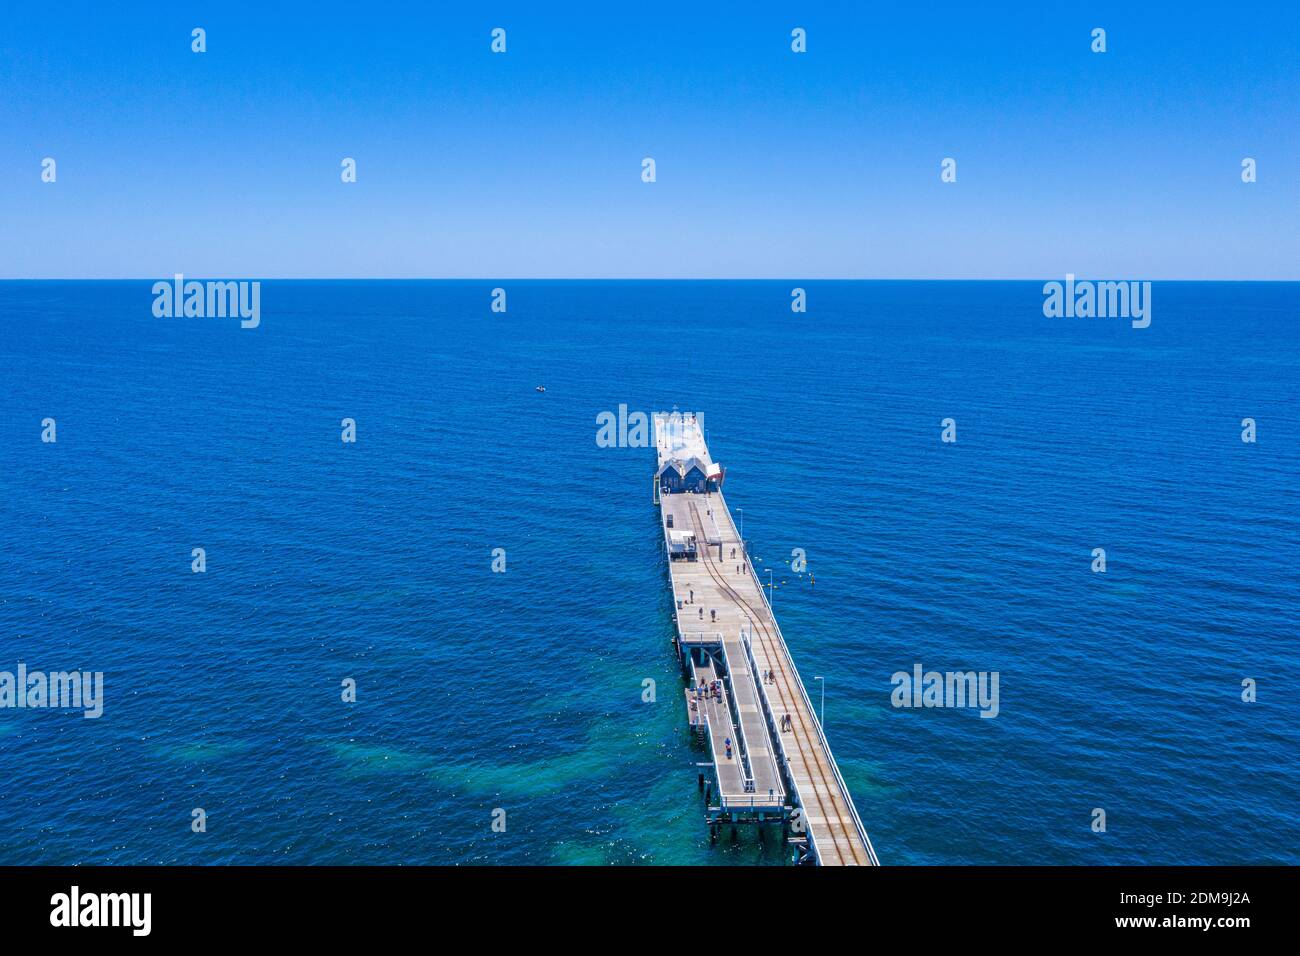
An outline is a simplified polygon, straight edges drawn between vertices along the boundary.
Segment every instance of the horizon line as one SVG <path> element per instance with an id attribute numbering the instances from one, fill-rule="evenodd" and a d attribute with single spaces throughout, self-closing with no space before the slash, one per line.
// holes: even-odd
<path id="1" fill-rule="evenodd" d="M 1063 274 L 1059 276 L 953 277 L 906 276 L 884 277 L 821 276 L 817 277 L 775 276 L 442 276 L 245 276 L 179 273 L 197 281 L 204 279 L 221 279 L 225 281 L 378 282 L 827 282 L 1026 282 L 1057 281 L 1071 275 L 1080 281 L 1170 282 L 1298 283 L 1300 278 L 1236 278 L 1159 276 L 1155 277 L 1104 277 L 1081 273 Z M 177 273 L 166 276 L 88 276 L 0 277 L 0 282 L 148 282 L 171 281 Z"/>

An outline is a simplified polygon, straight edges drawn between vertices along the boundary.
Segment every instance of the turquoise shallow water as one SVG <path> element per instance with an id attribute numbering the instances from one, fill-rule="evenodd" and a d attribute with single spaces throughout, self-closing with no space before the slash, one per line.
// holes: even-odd
<path id="1" fill-rule="evenodd" d="M 827 732 L 883 863 L 1300 863 L 1300 782 L 1296 730 L 1300 285 L 1157 283 L 1150 329 L 1112 320 L 1046 320 L 1036 283 L 809 283 L 809 314 L 789 312 L 789 282 L 508 282 L 509 313 L 489 313 L 490 282 L 264 282 L 260 329 L 220 320 L 154 319 L 148 282 L 0 283 L 0 448 L 0 666 L 104 671 L 105 716 L 0 709 L 0 863 L 783 863 L 784 854 L 749 840 L 709 848 L 670 639 L 670 604 L 650 490 L 651 450 L 597 447 L 595 415 L 619 407 L 700 409 L 756 554 L 777 571 L 776 611 L 805 679 L 825 674 Z M 890 675 L 920 662 L 926 669 L 999 671 L 1000 715 L 890 707 Z M 794 547 L 805 548 L 816 589 L 783 567 Z M 957 419 L 957 444 L 939 442 L 941 418 Z M 339 442 L 341 418 L 357 419 L 357 444 Z M 206 548 L 208 572 L 190 573 L 190 548 Z M 39 442 L 43 417 L 58 420 L 58 443 Z M 1107 548 L 1107 574 L 1090 574 L 1091 550 Z M 1259 421 L 1256 445 L 1239 440 L 1245 416 Z M 342 679 L 358 681 L 358 703 L 340 702 Z M 192 808 L 208 812 L 207 833 L 190 833 Z M 1107 833 L 1090 831 L 1093 807 L 1107 810 Z M 1259 681 L 1255 704 L 1239 699 L 1245 677 Z M 491 572 L 492 549 L 506 549 L 507 572 Z M 657 681 L 658 701 L 641 702 L 644 678 Z M 491 832 L 493 809 L 506 809 L 506 832 Z"/>

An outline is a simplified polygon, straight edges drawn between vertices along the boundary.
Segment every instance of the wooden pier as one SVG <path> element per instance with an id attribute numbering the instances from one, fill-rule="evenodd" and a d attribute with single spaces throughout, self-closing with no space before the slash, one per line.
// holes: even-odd
<path id="1" fill-rule="evenodd" d="M 874 865 L 878 862 L 771 609 L 722 494 L 723 472 L 709 457 L 702 433 L 692 414 L 658 412 L 653 416 L 658 463 L 653 494 L 660 510 L 674 603 L 678 645 L 688 683 L 687 698 L 690 724 L 703 732 L 712 754 L 713 778 L 707 816 L 712 831 L 724 824 L 781 822 L 798 860 L 825 865 Z M 692 538 L 693 547 L 682 547 L 684 538 Z"/>

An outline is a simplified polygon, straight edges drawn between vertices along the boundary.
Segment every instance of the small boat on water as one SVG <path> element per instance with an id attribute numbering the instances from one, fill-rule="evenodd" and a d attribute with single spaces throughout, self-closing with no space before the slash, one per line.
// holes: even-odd
<path id="1" fill-rule="evenodd" d="M 541 393 L 545 392 L 546 390 L 544 386 L 539 385 L 535 387 L 535 391 Z"/>

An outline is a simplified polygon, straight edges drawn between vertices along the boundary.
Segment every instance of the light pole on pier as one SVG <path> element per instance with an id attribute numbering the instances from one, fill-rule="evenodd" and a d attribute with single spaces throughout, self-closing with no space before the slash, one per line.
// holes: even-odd
<path id="1" fill-rule="evenodd" d="M 821 723 L 823 732 L 824 732 L 824 711 L 825 689 L 825 681 L 823 676 L 815 676 L 813 680 L 821 682 L 821 701 L 819 719 L 819 723 Z"/>
<path id="2" fill-rule="evenodd" d="M 738 512 L 740 516 L 740 536 L 743 542 L 744 537 L 743 532 L 743 508 L 737 508 Z"/>
<path id="3" fill-rule="evenodd" d="M 769 608 L 773 608 L 774 598 L 774 585 L 772 581 L 773 569 L 769 568 L 767 572 L 769 576 L 769 580 L 768 584 L 769 590 Z"/>

